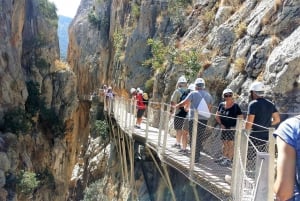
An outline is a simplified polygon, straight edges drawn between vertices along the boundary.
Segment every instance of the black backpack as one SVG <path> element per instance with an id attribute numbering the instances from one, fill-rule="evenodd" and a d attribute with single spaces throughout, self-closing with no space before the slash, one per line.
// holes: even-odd
<path id="1" fill-rule="evenodd" d="M 178 110 L 178 113 L 177 111 L 176 116 L 181 117 L 186 117 L 186 116 L 188 112 L 185 111 L 184 107 L 180 107 Z M 178 103 L 182 101 L 187 97 L 190 92 L 190 90 L 188 89 L 184 91 L 183 91 Z"/>
<path id="2" fill-rule="evenodd" d="M 147 93 L 146 92 L 142 94 L 143 99 L 143 103 L 147 106 L 149 101 L 149 98 Z"/>

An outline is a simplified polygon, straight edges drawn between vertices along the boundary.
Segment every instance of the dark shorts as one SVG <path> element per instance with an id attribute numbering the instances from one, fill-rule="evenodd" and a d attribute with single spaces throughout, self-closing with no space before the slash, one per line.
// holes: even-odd
<path id="1" fill-rule="evenodd" d="M 235 140 L 234 139 L 235 130 L 222 130 L 221 133 L 221 140 L 231 141 Z"/>
<path id="2" fill-rule="evenodd" d="M 183 128 L 185 118 L 175 116 L 174 119 L 174 129 L 177 130 L 182 130 Z"/>
<path id="3" fill-rule="evenodd" d="M 143 115 L 145 111 L 145 109 L 138 109 L 137 112 L 137 118 L 141 118 Z"/>

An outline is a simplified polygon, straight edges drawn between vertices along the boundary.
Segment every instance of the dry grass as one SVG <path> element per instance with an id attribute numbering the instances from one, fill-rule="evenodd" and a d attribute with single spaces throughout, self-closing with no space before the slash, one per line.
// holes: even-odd
<path id="1" fill-rule="evenodd" d="M 185 12 L 185 15 L 188 16 L 193 12 L 193 7 L 190 5 L 188 5 L 184 12 Z"/>
<path id="2" fill-rule="evenodd" d="M 218 94 L 222 94 L 222 92 L 226 87 L 229 83 L 229 81 L 219 76 L 213 76 L 205 79 L 207 88 L 212 91 L 215 91 L 217 95 Z"/>
<path id="3" fill-rule="evenodd" d="M 237 27 L 235 29 L 236 38 L 238 38 L 238 39 L 242 37 L 246 34 L 247 28 L 247 26 L 245 22 L 240 22 L 242 23 L 239 23 Z"/>
<path id="4" fill-rule="evenodd" d="M 282 0 L 275 0 L 274 3 L 274 10 L 277 11 L 278 11 L 281 6 L 282 6 L 283 2 Z"/>
<path id="5" fill-rule="evenodd" d="M 163 20 L 163 15 L 161 14 L 157 16 L 156 20 L 157 24 L 161 24 Z"/>
<path id="6" fill-rule="evenodd" d="M 246 63 L 246 59 L 243 57 L 239 58 L 237 58 L 234 62 L 234 70 L 238 72 L 240 72 L 244 71 Z"/>
<path id="7" fill-rule="evenodd" d="M 209 68 L 211 66 L 212 62 L 210 60 L 206 60 L 202 63 L 202 67 L 204 71 L 205 70 Z"/>
<path id="8" fill-rule="evenodd" d="M 256 79 L 256 81 L 263 81 L 263 79 L 264 71 L 263 71 L 261 72 L 260 72 Z"/>
<path id="9" fill-rule="evenodd" d="M 70 67 L 68 63 L 60 60 L 55 60 L 55 71 L 66 70 L 70 70 Z"/>
<path id="10" fill-rule="evenodd" d="M 280 38 L 275 35 L 272 35 L 271 38 L 271 43 L 272 47 L 276 47 L 280 42 L 281 41 Z"/>
<path id="11" fill-rule="evenodd" d="M 201 19 L 203 23 L 203 24 L 207 29 L 212 21 L 213 23 L 214 21 L 215 15 L 215 11 L 213 10 L 212 10 L 205 12 L 201 17 Z"/>

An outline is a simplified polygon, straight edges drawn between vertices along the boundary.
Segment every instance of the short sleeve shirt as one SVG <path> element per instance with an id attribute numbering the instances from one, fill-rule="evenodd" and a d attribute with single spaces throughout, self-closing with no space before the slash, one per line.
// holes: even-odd
<path id="1" fill-rule="evenodd" d="M 141 93 L 138 93 L 136 96 L 137 104 L 137 108 L 140 109 L 146 109 L 146 105 L 144 103 L 143 98 Z"/>
<path id="2" fill-rule="evenodd" d="M 297 182 L 299 185 L 295 185 L 294 191 L 295 201 L 300 201 L 300 196 L 299 191 L 300 193 L 299 184 L 300 186 L 300 119 L 293 117 L 295 118 L 290 118 L 281 123 L 273 135 L 275 137 L 279 136 L 282 140 L 294 148 L 296 152 L 296 160 L 297 178 L 298 182 Z M 300 118 L 300 114 L 298 117 Z"/>
<path id="3" fill-rule="evenodd" d="M 171 97 L 171 102 L 175 103 L 175 104 L 179 103 L 180 99 L 182 95 L 187 89 L 185 88 L 180 88 L 176 89 L 173 93 Z M 178 109 L 177 108 L 175 113 L 177 113 Z"/>
<path id="4" fill-rule="evenodd" d="M 251 136 L 253 136 L 260 139 L 267 140 L 268 140 L 268 132 L 267 128 L 271 127 L 271 124 L 272 114 L 278 111 L 275 106 L 272 102 L 264 98 L 258 98 L 258 99 L 251 101 L 248 108 L 248 115 L 255 115 L 254 121 L 253 123 Z"/>
<path id="5" fill-rule="evenodd" d="M 202 99 L 203 97 L 207 104 L 208 105 L 212 105 L 213 101 L 212 97 L 208 92 L 204 90 L 201 90 L 197 91 L 197 90 L 189 93 L 189 95 L 185 98 L 189 100 L 190 100 L 191 103 L 189 113 L 188 115 L 189 119 L 193 119 L 194 114 L 194 110 L 196 110 Z M 197 117 L 201 120 L 206 120 L 208 119 L 200 115 Z"/>
<path id="6" fill-rule="evenodd" d="M 238 115 L 242 115 L 241 109 L 237 103 L 235 103 L 229 108 L 225 108 L 225 102 L 221 102 L 219 105 L 218 110 L 219 115 L 220 113 L 220 119 L 223 126 L 224 124 L 225 128 L 229 129 L 236 126 L 236 123 L 237 119 L 236 119 Z"/>

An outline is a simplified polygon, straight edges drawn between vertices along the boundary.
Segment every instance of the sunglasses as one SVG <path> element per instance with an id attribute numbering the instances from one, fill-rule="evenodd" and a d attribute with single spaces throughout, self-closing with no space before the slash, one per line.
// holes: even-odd
<path id="1" fill-rule="evenodd" d="M 232 94 L 224 94 L 224 98 L 231 97 L 232 97 Z"/>

